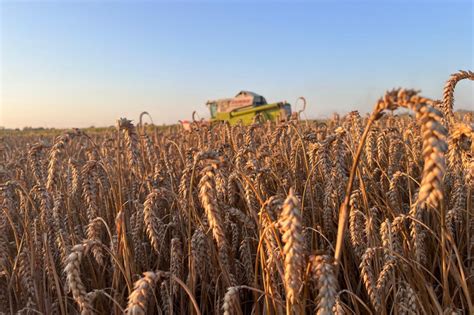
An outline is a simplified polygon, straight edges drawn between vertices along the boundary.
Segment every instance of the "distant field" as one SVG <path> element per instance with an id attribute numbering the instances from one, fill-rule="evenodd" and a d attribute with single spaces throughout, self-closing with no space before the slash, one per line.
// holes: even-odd
<path id="1" fill-rule="evenodd" d="M 474 278 L 474 147 L 473 114 L 468 112 L 453 113 L 453 89 L 460 79 L 474 79 L 472 72 L 459 72 L 447 82 L 443 101 L 437 102 L 423 97 L 413 90 L 390 90 L 377 103 L 372 114 L 361 117 L 357 111 L 325 121 L 294 121 L 231 126 L 222 122 L 208 127 L 195 124 L 191 131 L 183 131 L 179 125 L 165 127 L 137 126 L 127 119 L 119 119 L 115 127 L 77 130 L 1 130 L 0 138 L 0 312 L 38 314 L 118 314 L 126 311 L 130 314 L 302 314 L 306 313 L 329 314 L 473 314 Z M 389 115 L 396 108 L 407 108 L 412 115 Z"/>

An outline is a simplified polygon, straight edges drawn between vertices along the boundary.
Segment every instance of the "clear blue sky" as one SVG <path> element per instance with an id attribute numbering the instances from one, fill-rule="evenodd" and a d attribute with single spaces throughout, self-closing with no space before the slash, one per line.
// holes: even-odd
<path id="1" fill-rule="evenodd" d="M 156 123 L 173 123 L 180 119 L 189 119 L 194 109 L 204 117 L 207 113 L 206 100 L 232 96 L 242 89 L 252 90 L 265 96 L 268 101 L 288 100 L 291 104 L 300 96 L 306 96 L 310 104 L 306 113 L 308 118 L 329 116 L 333 112 L 346 112 L 355 108 L 362 113 L 370 111 L 375 101 L 385 90 L 399 86 L 421 89 L 426 97 L 440 98 L 445 80 L 458 69 L 473 69 L 473 1 L 318 1 L 297 3 L 262 1 L 204 2 L 60 1 L 48 2 L 40 1 L 20 2 L 0 0 L 1 40 L 0 125 L 8 127 L 38 126 L 57 127 L 79 127 L 112 125 L 119 116 L 137 120 L 139 113 L 148 110 Z M 456 93 L 456 108 L 474 108 L 473 82 L 461 82 Z"/>

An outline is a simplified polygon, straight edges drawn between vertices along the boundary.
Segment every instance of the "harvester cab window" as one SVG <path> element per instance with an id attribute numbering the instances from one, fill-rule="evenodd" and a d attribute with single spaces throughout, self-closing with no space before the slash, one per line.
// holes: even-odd
<path id="1" fill-rule="evenodd" d="M 211 118 L 215 118 L 216 116 L 217 108 L 217 104 L 215 103 L 211 103 L 209 107 L 210 107 L 210 110 Z"/>
<path id="2" fill-rule="evenodd" d="M 266 105 L 267 103 L 265 98 L 261 96 L 257 96 L 256 98 L 255 96 L 255 105 L 257 106 Z"/>

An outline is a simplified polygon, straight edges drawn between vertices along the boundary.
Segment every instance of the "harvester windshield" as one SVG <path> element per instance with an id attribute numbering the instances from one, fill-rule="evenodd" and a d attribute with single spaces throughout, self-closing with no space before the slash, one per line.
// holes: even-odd
<path id="1" fill-rule="evenodd" d="M 211 118 L 215 118 L 216 117 L 217 109 L 217 104 L 215 103 L 208 103 L 208 104 L 210 111 Z"/>

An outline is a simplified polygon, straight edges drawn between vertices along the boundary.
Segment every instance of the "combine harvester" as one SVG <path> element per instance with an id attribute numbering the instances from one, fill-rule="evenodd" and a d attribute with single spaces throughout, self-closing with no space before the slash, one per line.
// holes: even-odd
<path id="1" fill-rule="evenodd" d="M 249 125 L 253 123 L 257 120 L 264 121 L 270 120 L 276 122 L 288 121 L 292 116 L 296 116 L 297 113 L 292 113 L 291 105 L 285 101 L 269 104 L 263 96 L 249 91 L 241 91 L 233 98 L 228 98 L 209 101 L 205 104 L 209 107 L 211 117 L 210 121 L 195 121 L 193 112 L 193 121 L 198 124 L 207 124 L 215 122 L 226 121 L 231 125 L 241 123 L 244 125 Z M 188 121 L 179 121 L 185 130 L 191 130 L 191 123 Z M 303 97 L 299 97 L 303 102 L 303 108 L 298 114 L 305 110 L 306 101 Z"/>

